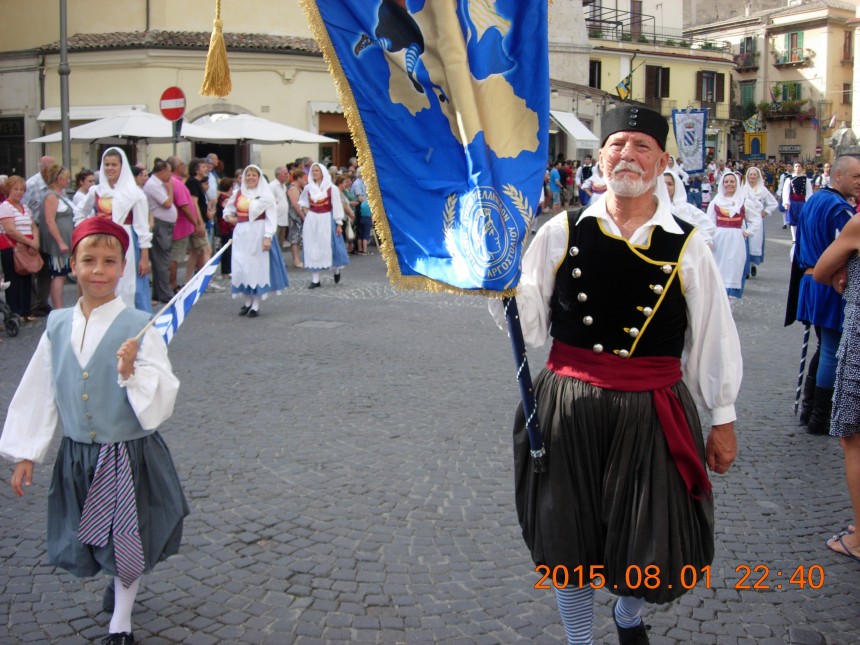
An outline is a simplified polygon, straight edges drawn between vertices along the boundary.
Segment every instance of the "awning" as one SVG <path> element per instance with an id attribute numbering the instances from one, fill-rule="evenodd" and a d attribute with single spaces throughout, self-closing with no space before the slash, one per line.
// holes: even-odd
<path id="1" fill-rule="evenodd" d="M 123 112 L 131 110 L 140 110 L 145 111 L 146 106 L 142 104 L 138 105 L 119 105 L 85 106 L 71 107 L 69 110 L 69 117 L 70 121 L 92 121 L 111 116 Z M 37 120 L 41 122 L 61 121 L 61 111 L 60 107 L 50 107 L 40 111 Z"/>
<path id="2" fill-rule="evenodd" d="M 574 139 L 578 148 L 590 148 L 599 147 L 600 143 L 599 138 L 584 125 L 573 113 L 554 110 L 550 110 L 550 115 L 568 135 Z"/>
<path id="3" fill-rule="evenodd" d="M 324 113 L 343 114 L 343 109 L 340 103 L 328 101 L 311 101 L 309 104 L 309 108 L 312 114 L 319 113 Z"/>

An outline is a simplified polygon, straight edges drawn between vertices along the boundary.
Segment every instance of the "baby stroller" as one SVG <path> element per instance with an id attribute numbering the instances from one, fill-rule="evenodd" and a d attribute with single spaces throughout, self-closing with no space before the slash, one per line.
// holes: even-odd
<path id="1" fill-rule="evenodd" d="M 3 322 L 7 336 L 14 337 L 18 335 L 20 328 L 20 320 L 18 315 L 12 312 L 11 308 L 4 300 L 0 300 L 0 316 L 2 316 Z"/>

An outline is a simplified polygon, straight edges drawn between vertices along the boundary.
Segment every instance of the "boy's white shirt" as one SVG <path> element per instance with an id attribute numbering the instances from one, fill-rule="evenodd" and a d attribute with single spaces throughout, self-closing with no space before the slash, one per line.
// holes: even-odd
<path id="1" fill-rule="evenodd" d="M 51 343 L 45 332 L 41 338 L 9 407 L 0 442 L 0 456 L 14 461 L 29 460 L 40 463 L 44 460 L 59 423 L 59 419 L 53 385 L 53 371 L 51 361 Z M 163 338 L 151 327 L 146 333 L 139 347 L 133 376 L 124 382 L 117 373 L 117 382 L 126 390 L 129 401 L 144 429 L 154 430 L 172 415 L 180 381 L 173 373 Z M 86 366 L 107 330 L 126 306 L 118 296 L 106 304 L 92 310 L 88 321 L 83 314 L 79 301 L 74 308 L 70 341 L 75 356 L 82 367 Z"/>

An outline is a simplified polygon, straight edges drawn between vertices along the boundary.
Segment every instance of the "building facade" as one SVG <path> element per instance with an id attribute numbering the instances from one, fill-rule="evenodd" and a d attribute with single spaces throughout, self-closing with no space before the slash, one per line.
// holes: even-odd
<path id="1" fill-rule="evenodd" d="M 820 162 L 832 159 L 832 152 L 826 144 L 830 134 L 842 122 L 851 123 L 854 98 L 854 54 L 857 35 L 853 21 L 857 11 L 856 4 L 839 0 L 788 1 L 787 6 L 743 15 L 722 22 L 687 28 L 686 34 L 697 37 L 721 37 L 730 42 L 735 62 L 731 77 L 734 90 L 731 110 L 740 118 L 758 120 L 757 129 L 765 133 L 766 139 L 761 156 L 779 161 L 805 161 Z M 761 159 L 746 145 L 750 138 L 739 124 L 733 131 L 728 148 L 740 158 Z"/>
<path id="2" fill-rule="evenodd" d="M 338 144 L 313 145 L 229 146 L 181 142 L 178 152 L 184 159 L 214 151 L 227 161 L 228 170 L 251 162 L 260 164 L 268 174 L 278 165 L 305 155 L 342 163 L 355 153 L 334 87 L 319 49 L 313 41 L 297 0 L 279 3 L 276 12 L 268 2 L 223 3 L 222 16 L 234 91 L 223 100 L 198 95 L 213 21 L 212 6 L 156 0 L 90 0 L 83 11 L 71 1 L 68 19 L 70 119 L 73 126 L 133 107 L 158 114 L 161 92 L 174 85 L 183 89 L 187 102 L 185 121 L 203 121 L 220 114 L 251 114 L 338 139 Z M 61 144 L 29 144 L 28 140 L 60 130 L 59 35 L 58 1 L 32 0 L 17 7 L 14 20 L 0 23 L 0 173 L 33 173 L 40 154 L 61 155 Z M 97 167 L 103 146 L 72 143 L 71 168 Z M 154 157 L 172 154 L 172 144 L 123 146 L 137 160 L 148 165 Z"/>

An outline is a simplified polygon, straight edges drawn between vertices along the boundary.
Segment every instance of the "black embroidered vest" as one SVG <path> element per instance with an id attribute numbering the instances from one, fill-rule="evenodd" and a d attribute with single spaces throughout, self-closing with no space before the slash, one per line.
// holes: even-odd
<path id="1" fill-rule="evenodd" d="M 569 234 L 568 251 L 556 274 L 556 285 L 551 301 L 551 335 L 564 343 L 598 352 L 611 352 L 623 358 L 635 356 L 681 356 L 687 324 L 686 305 L 680 273 L 680 261 L 694 226 L 675 218 L 683 234 L 668 233 L 660 225 L 653 228 L 647 246 L 638 246 L 604 231 L 597 217 L 583 217 L 577 226 L 575 215 L 568 215 Z"/>

